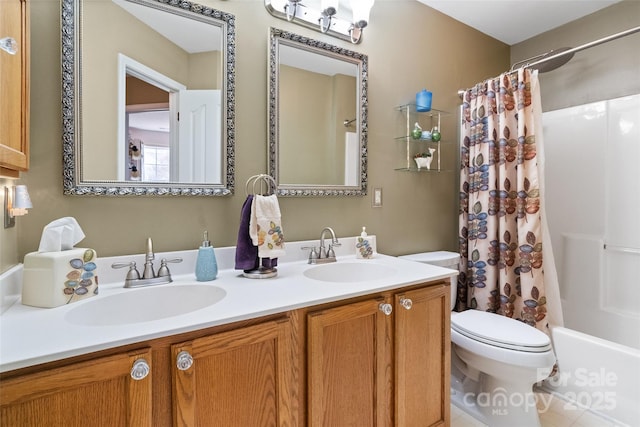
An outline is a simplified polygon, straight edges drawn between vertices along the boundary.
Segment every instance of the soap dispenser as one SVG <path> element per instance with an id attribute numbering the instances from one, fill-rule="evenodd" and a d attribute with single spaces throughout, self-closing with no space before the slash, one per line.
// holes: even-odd
<path id="1" fill-rule="evenodd" d="M 373 249 L 368 238 L 366 231 L 366 227 L 362 227 L 362 231 L 360 237 L 356 238 L 356 258 L 361 259 L 368 259 L 373 257 Z"/>
<path id="2" fill-rule="evenodd" d="M 215 279 L 218 271 L 216 258 L 215 256 L 214 249 L 208 239 L 208 232 L 205 230 L 202 244 L 199 248 L 197 256 L 195 272 L 196 278 L 199 281 L 210 281 Z"/>

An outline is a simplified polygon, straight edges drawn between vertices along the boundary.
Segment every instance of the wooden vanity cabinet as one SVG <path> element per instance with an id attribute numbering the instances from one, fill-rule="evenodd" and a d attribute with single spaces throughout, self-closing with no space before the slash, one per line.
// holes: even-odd
<path id="1" fill-rule="evenodd" d="M 383 293 L 379 297 L 310 312 L 307 316 L 307 403 L 308 426 L 320 427 L 353 425 L 410 427 L 439 426 L 449 425 L 450 374 L 449 287 L 444 282 L 412 288 L 402 292 Z"/>
<path id="2" fill-rule="evenodd" d="M 402 427 L 445 426 L 449 425 L 450 411 L 450 289 L 445 283 L 394 294 L 394 355 L 395 375 L 394 379 L 395 399 L 394 411 L 395 415 L 395 426 Z"/>
<path id="3" fill-rule="evenodd" d="M 444 282 L 432 282 L 239 322 L 142 342 L 5 373 L 0 377 L 0 426 L 154 426 L 296 427 L 301 426 L 328 427 L 337 426 L 416 427 L 449 425 L 449 286 Z M 132 379 L 132 367 L 143 359 L 151 370 L 140 380 Z"/>
<path id="4" fill-rule="evenodd" d="M 390 381 L 391 377 L 389 352 L 390 332 L 387 317 L 380 309 L 380 305 L 385 303 L 383 298 L 367 300 L 309 313 L 308 320 L 307 354 L 308 362 L 308 425 L 312 427 L 345 426 L 374 426 L 381 427 L 390 425 Z"/>
<path id="5" fill-rule="evenodd" d="M 290 324 L 288 319 L 282 317 L 276 320 L 242 322 L 242 327 L 225 325 L 220 327 L 148 341 L 144 350 L 128 351 L 105 356 L 83 356 L 45 365 L 62 366 L 49 369 L 27 368 L 30 373 L 3 378 L 0 384 L 0 425 L 13 427 L 92 426 L 167 427 L 172 426 L 287 427 L 296 425 L 297 406 L 291 366 Z M 145 359 L 150 368 L 149 374 L 142 380 L 133 380 L 130 372 L 138 359 Z"/>
<path id="6" fill-rule="evenodd" d="M 152 374 L 138 380 L 132 379 L 131 370 L 135 363 L 143 360 L 151 367 L 151 350 L 147 349 L 108 356 L 24 375 L 2 381 L 0 385 L 0 425 L 15 427 L 88 426 L 152 426 Z"/>
<path id="7" fill-rule="evenodd" d="M 0 111 L 0 176 L 5 176 L 17 178 L 20 171 L 26 171 L 29 166 L 29 24 L 28 0 L 1 0 L 0 5 L 0 38 L 11 37 L 17 42 L 17 52 L 13 55 L 0 49 Z"/>
<path id="8" fill-rule="evenodd" d="M 173 405 L 173 426 L 294 426 L 294 391 L 291 365 L 290 324 L 288 320 L 279 320 L 234 330 L 172 345 L 172 358 L 175 362 L 172 369 Z"/>

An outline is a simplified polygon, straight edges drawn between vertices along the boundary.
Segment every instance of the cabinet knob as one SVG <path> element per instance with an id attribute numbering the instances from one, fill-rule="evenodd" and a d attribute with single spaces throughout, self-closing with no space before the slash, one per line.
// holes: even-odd
<path id="1" fill-rule="evenodd" d="M 17 53 L 18 45 L 17 41 L 14 38 L 10 37 L 2 37 L 4 38 L 0 38 L 0 49 L 5 51 L 12 55 L 14 55 Z"/>
<path id="2" fill-rule="evenodd" d="M 388 316 L 392 313 L 393 309 L 392 305 L 388 303 L 380 303 L 379 306 L 379 310 L 383 313 Z"/>
<path id="3" fill-rule="evenodd" d="M 410 310 L 412 307 L 412 301 L 411 299 L 402 297 L 399 301 L 400 305 L 407 310 Z"/>
<path id="4" fill-rule="evenodd" d="M 130 374 L 133 380 L 141 380 L 148 376 L 150 372 L 150 368 L 148 362 L 144 359 L 137 359 L 133 364 Z"/>
<path id="5" fill-rule="evenodd" d="M 179 370 L 184 371 L 188 370 L 193 364 L 193 358 L 188 351 L 181 351 L 177 356 L 176 361 L 176 365 Z"/>

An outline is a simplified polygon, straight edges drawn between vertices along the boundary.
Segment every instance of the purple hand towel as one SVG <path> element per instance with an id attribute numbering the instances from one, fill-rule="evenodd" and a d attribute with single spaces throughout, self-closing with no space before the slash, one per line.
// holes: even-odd
<path id="1" fill-rule="evenodd" d="M 253 270 L 259 267 L 258 252 L 258 248 L 253 243 L 249 233 L 249 226 L 251 214 L 251 208 L 253 199 L 253 195 L 248 195 L 242 207 L 237 242 L 235 258 L 235 269 L 240 270 Z"/>

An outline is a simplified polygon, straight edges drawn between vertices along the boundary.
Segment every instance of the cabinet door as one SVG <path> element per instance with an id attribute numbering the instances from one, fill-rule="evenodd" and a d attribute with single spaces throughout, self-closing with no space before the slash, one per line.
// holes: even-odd
<path id="1" fill-rule="evenodd" d="M 13 38 L 17 44 L 17 53 L 13 55 L 0 49 L 0 110 L 0 175 L 5 175 L 17 177 L 17 172 L 13 173 L 10 171 L 28 170 L 28 126 L 29 70 L 28 65 L 29 55 L 28 32 L 28 12 L 26 0 L 1 0 L 0 5 L 0 38 L 9 37 Z"/>
<path id="2" fill-rule="evenodd" d="M 407 427 L 441 426 L 449 424 L 450 386 L 450 325 L 449 286 L 442 284 L 396 294 L 395 299 L 395 364 L 396 368 L 395 389 L 396 393 L 395 412 L 395 426 Z"/>
<path id="3" fill-rule="evenodd" d="M 172 346 L 173 368 L 173 422 L 175 426 L 295 426 L 295 392 L 291 365 L 293 358 L 290 341 L 291 333 L 289 320 L 268 322 L 197 339 Z"/>
<path id="4" fill-rule="evenodd" d="M 391 366 L 389 358 L 390 337 L 387 318 L 379 308 L 381 300 L 368 300 L 308 314 L 308 425 L 318 427 L 374 426 L 390 426 L 390 390 Z"/>
<path id="5" fill-rule="evenodd" d="M 16 427 L 87 426 L 152 426 L 152 386 L 150 373 L 137 381 L 132 378 L 132 369 L 135 363 L 143 359 L 151 369 L 151 352 L 147 349 L 140 351 L 105 357 L 90 361 L 4 380 L 0 386 L 0 425 Z"/>

